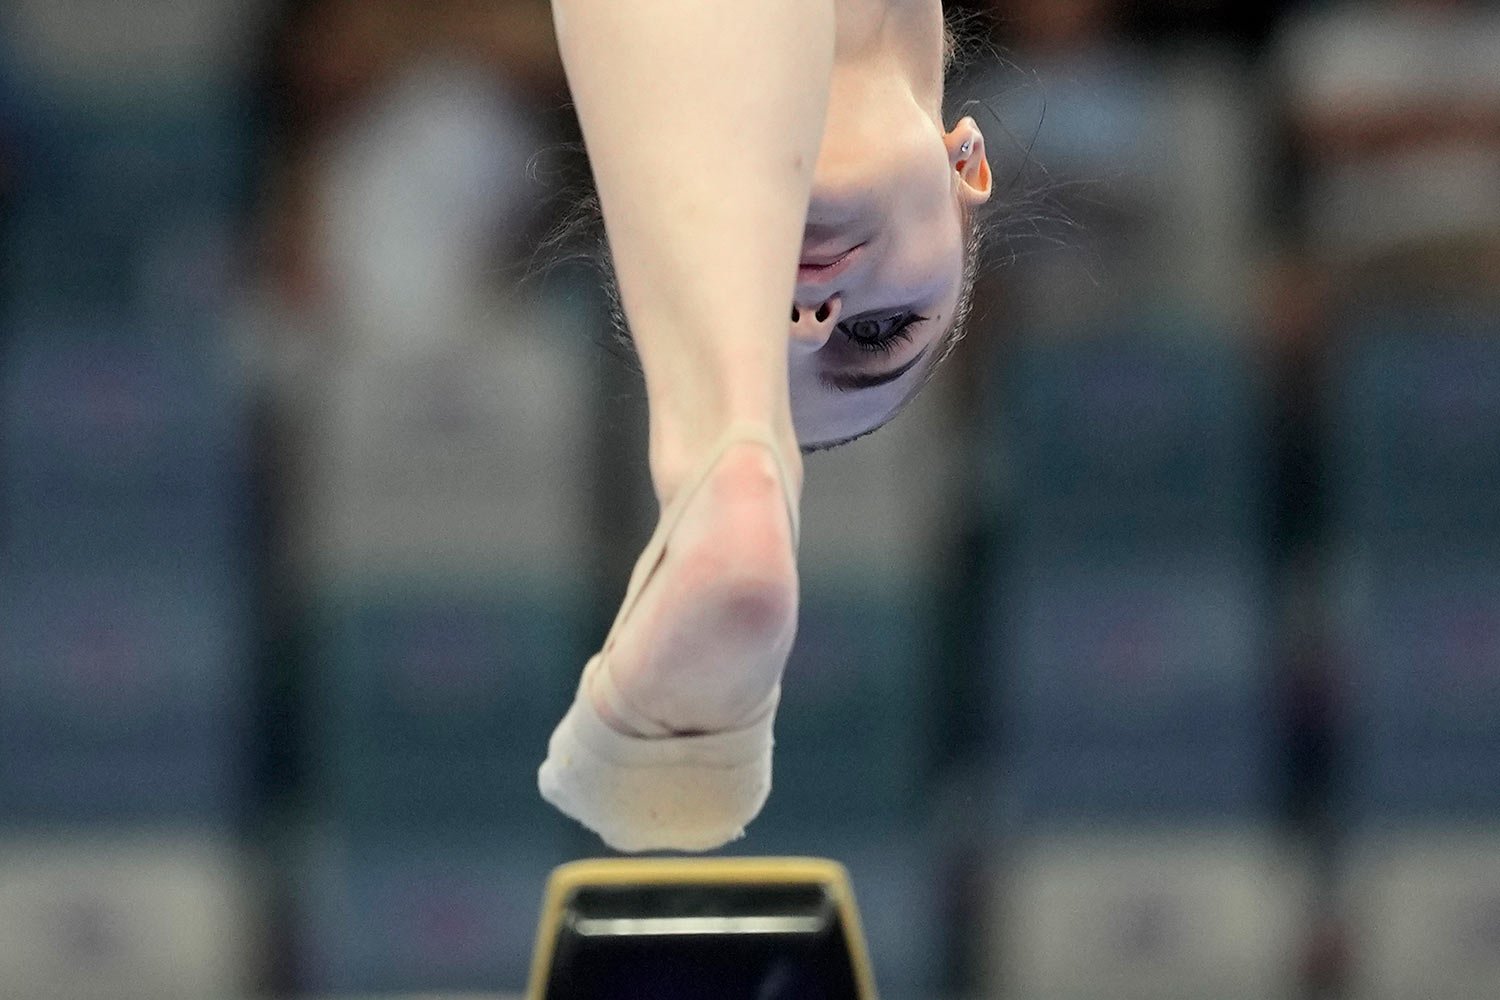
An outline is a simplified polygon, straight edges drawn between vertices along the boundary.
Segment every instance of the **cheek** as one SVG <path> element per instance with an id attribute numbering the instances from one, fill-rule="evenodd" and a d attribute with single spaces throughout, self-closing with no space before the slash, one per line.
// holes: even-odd
<path id="1" fill-rule="evenodd" d="M 933 319 L 948 315 L 956 303 L 964 269 L 964 250 L 961 231 L 947 232 L 941 224 L 912 228 L 912 236 L 901 241 L 889 258 L 877 283 L 887 288 L 887 296 L 921 304 L 917 308 L 921 314 Z"/>
<path id="2" fill-rule="evenodd" d="M 843 394 L 827 389 L 818 379 L 819 364 L 814 355 L 793 355 L 789 362 L 789 391 L 792 417 L 798 440 L 803 445 L 838 439 L 848 435 L 852 415 L 851 410 L 857 407 L 864 393 Z"/>
<path id="3" fill-rule="evenodd" d="M 789 397 L 794 424 L 799 440 L 803 443 L 821 440 L 819 424 L 825 419 L 818 411 L 821 398 L 825 391 L 817 379 L 818 363 L 814 356 L 801 352 L 793 352 L 789 359 L 788 374 Z"/>
<path id="4" fill-rule="evenodd" d="M 801 365 L 793 361 L 789 374 L 792 418 L 799 443 L 804 445 L 839 440 L 861 434 L 885 422 L 902 395 L 902 390 L 884 388 L 845 393 L 830 390 L 818 382 L 815 370 L 810 367 L 808 358 Z"/>
<path id="5" fill-rule="evenodd" d="M 928 298 L 947 285 L 950 260 L 947 241 L 939 238 L 939 234 L 927 230 L 903 239 L 887 260 L 881 276 L 881 283 L 913 302 Z"/>

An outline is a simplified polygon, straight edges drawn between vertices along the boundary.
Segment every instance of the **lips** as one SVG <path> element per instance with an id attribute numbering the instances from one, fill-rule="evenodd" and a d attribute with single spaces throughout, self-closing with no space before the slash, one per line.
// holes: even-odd
<path id="1" fill-rule="evenodd" d="M 835 254 L 805 254 L 799 262 L 798 275 L 800 281 L 816 281 L 829 279 L 843 272 L 852 262 L 864 243 Z"/>

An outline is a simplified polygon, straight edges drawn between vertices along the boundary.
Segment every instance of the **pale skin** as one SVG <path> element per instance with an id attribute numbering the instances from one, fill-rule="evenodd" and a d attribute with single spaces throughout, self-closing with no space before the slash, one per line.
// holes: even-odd
<path id="1" fill-rule="evenodd" d="M 663 508 L 730 425 L 750 423 L 770 431 L 800 496 L 802 467 L 800 448 L 854 436 L 888 419 L 918 385 L 961 294 L 964 213 L 988 199 L 992 185 L 981 133 L 971 118 L 945 129 L 941 117 L 944 24 L 937 0 L 552 0 L 560 49 L 597 183 L 622 300 L 647 384 L 651 478 Z M 618 637 L 608 662 L 612 678 L 626 700 L 674 732 L 714 732 L 736 727 L 778 682 L 796 629 L 797 573 L 780 473 L 764 446 L 732 445 L 691 501 L 661 568 Z"/>

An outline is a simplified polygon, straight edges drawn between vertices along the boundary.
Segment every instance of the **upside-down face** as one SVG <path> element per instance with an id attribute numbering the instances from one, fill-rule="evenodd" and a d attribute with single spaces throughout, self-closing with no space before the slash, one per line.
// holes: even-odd
<path id="1" fill-rule="evenodd" d="M 892 417 L 915 392 L 941 349 L 964 294 L 969 213 L 989 197 L 992 185 L 981 133 L 972 119 L 966 117 L 949 130 L 919 105 L 899 75 L 863 65 L 838 70 L 833 77 L 828 118 L 817 165 L 791 315 L 789 357 L 792 412 L 799 440 L 805 450 L 826 447 L 870 432 Z"/>

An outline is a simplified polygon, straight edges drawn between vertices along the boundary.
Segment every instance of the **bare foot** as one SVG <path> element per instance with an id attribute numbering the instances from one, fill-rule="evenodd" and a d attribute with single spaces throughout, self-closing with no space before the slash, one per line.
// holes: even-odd
<path id="1" fill-rule="evenodd" d="M 779 468 L 764 445 L 740 441 L 727 449 L 696 493 L 690 497 L 656 569 L 627 618 L 621 624 L 601 663 L 626 705 L 675 734 L 710 733 L 743 727 L 768 698 L 782 674 L 795 635 L 798 586 L 792 530 Z M 591 689 L 593 705 L 613 728 L 629 733 L 632 729 Z"/>

